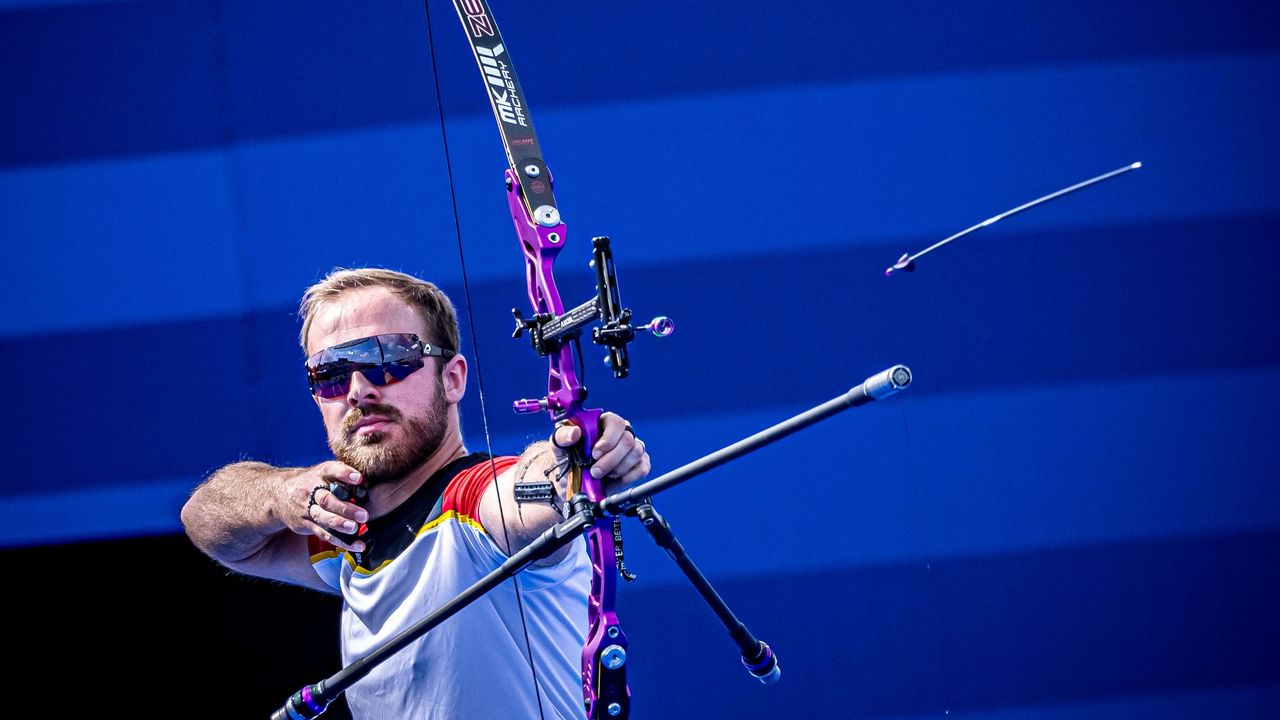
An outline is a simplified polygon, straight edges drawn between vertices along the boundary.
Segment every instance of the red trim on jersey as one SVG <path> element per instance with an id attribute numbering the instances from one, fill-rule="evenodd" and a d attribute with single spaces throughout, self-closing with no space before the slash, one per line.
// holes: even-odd
<path id="1" fill-rule="evenodd" d="M 454 511 L 461 515 L 477 519 L 480 501 L 485 491 L 495 479 L 494 472 L 501 474 L 518 462 L 518 457 L 506 456 L 494 458 L 492 469 L 489 461 L 482 462 L 458 474 L 450 483 L 444 492 L 442 508 L 444 512 Z"/>
<path id="2" fill-rule="evenodd" d="M 335 546 L 315 535 L 306 536 L 308 548 L 308 554 L 313 557 L 318 554 L 329 552 L 338 550 Z"/>

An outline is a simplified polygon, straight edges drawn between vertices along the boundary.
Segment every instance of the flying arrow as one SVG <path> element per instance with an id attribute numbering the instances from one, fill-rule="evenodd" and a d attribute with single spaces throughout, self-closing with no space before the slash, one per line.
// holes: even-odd
<path id="1" fill-rule="evenodd" d="M 1041 197 L 992 217 L 947 238 L 913 255 L 905 252 L 895 264 L 885 270 L 885 277 L 889 276 L 896 270 L 910 272 L 915 269 L 915 260 L 936 249 L 970 233 L 993 224 L 1005 218 L 1054 199 L 1139 168 L 1143 165 L 1140 161 L 1075 184 Z"/>

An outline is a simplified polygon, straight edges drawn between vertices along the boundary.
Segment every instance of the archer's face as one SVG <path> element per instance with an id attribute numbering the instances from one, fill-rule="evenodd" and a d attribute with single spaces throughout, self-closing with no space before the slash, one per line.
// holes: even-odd
<path id="1" fill-rule="evenodd" d="M 424 357 L 425 366 L 392 385 L 376 386 L 358 372 L 352 374 L 350 388 L 346 395 L 329 399 L 315 398 L 323 419 L 330 446 L 336 458 L 360 471 L 369 485 L 399 479 L 422 464 L 436 452 L 450 432 L 457 433 L 457 404 L 465 390 L 465 359 L 457 356 L 444 363 L 444 373 L 437 373 L 442 358 Z M 425 339 L 430 337 L 418 312 L 383 288 L 365 288 L 346 292 L 315 310 L 307 341 L 308 354 L 352 340 L 381 334 L 412 333 Z"/>

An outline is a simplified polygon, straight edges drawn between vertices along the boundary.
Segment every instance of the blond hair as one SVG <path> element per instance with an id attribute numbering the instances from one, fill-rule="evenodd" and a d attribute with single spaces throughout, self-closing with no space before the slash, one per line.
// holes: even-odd
<path id="1" fill-rule="evenodd" d="M 305 353 L 307 338 L 316 309 L 323 304 L 333 300 L 348 291 L 372 287 L 384 288 L 416 310 L 422 318 L 428 334 L 422 341 L 458 351 L 460 342 L 456 311 L 448 296 L 434 284 L 400 272 L 377 268 L 346 269 L 336 267 L 325 278 L 306 289 L 300 302 L 299 315 L 303 322 L 299 340 Z"/>

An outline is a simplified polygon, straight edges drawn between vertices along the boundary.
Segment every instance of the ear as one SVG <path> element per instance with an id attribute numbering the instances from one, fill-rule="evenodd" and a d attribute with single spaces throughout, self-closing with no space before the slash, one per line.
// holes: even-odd
<path id="1" fill-rule="evenodd" d="M 459 354 L 448 360 L 441 375 L 441 379 L 446 401 L 450 404 L 458 404 L 465 394 L 467 381 L 467 363 L 465 357 Z"/>

